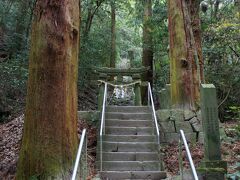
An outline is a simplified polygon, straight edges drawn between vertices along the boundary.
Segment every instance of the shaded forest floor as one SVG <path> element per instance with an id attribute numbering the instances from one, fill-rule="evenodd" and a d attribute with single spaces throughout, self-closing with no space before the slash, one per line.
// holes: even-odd
<path id="1" fill-rule="evenodd" d="M 24 115 L 20 115 L 19 117 L 7 123 L 0 125 L 0 177 L 3 179 L 13 179 L 16 172 L 16 168 L 20 146 L 22 134 L 24 118 Z M 221 124 L 223 128 L 222 137 L 222 149 L 223 159 L 228 162 L 228 173 L 231 174 L 235 173 L 239 171 L 240 155 L 240 143 L 239 136 L 238 132 L 234 130 L 237 125 L 237 121 L 233 121 Z M 83 128 L 87 128 L 88 134 L 88 158 L 90 174 L 89 179 L 91 179 L 96 174 L 95 165 L 96 154 L 97 136 L 97 130 L 95 126 L 79 120 L 78 127 L 78 132 L 80 137 Z M 164 154 L 164 163 L 167 171 L 169 175 L 176 175 L 178 172 L 178 148 L 177 143 L 173 143 L 163 147 L 162 151 Z M 204 155 L 203 150 L 203 145 L 195 143 L 190 145 L 192 154 L 195 164 L 199 165 L 200 162 Z M 184 166 L 189 169 L 189 164 L 186 160 L 186 158 L 184 155 Z M 182 154 L 187 154 L 184 150 Z"/>

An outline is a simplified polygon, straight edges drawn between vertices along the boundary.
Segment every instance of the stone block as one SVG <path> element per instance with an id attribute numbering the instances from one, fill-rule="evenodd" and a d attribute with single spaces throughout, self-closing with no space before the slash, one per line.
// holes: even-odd
<path id="1" fill-rule="evenodd" d="M 103 171 L 105 172 L 100 172 L 101 178 L 103 180 L 110 180 L 108 179 L 115 180 L 132 179 L 137 179 L 141 180 L 145 179 L 145 180 L 149 179 L 154 180 L 165 179 L 167 177 L 165 172 L 159 171 Z"/>
<path id="2" fill-rule="evenodd" d="M 165 133 L 159 138 L 161 138 L 160 141 L 162 143 L 167 143 L 178 142 L 180 137 L 179 133 Z M 189 142 L 195 143 L 197 139 L 196 138 L 196 133 L 192 132 L 193 133 L 184 133 L 187 140 Z"/>
<path id="3" fill-rule="evenodd" d="M 103 137 L 103 141 L 118 142 L 157 142 L 157 139 L 155 135 L 140 135 L 142 136 L 138 135 L 104 135 Z"/>
<path id="4" fill-rule="evenodd" d="M 201 162 L 201 166 L 197 170 L 201 175 L 204 179 L 211 180 L 224 180 L 225 178 L 224 174 L 227 172 L 227 163 L 225 161 L 221 161 L 221 160 L 219 161 L 205 161 Z"/>
<path id="5" fill-rule="evenodd" d="M 159 157 L 158 153 L 148 152 L 103 152 L 103 157 L 104 161 L 153 161 L 159 158 Z"/>
<path id="6" fill-rule="evenodd" d="M 186 133 L 190 133 L 194 131 L 193 130 L 191 124 L 187 121 L 175 121 L 175 123 L 176 129 L 179 134 L 180 130 L 182 130 Z"/>
<path id="7" fill-rule="evenodd" d="M 191 125 L 194 132 L 201 132 L 202 131 L 202 127 L 200 121 L 196 118 L 198 117 L 193 117 L 195 118 L 192 118 L 189 122 Z"/>
<path id="8" fill-rule="evenodd" d="M 204 144 L 204 133 L 202 132 L 198 132 L 197 142 L 201 144 Z"/>
<path id="9" fill-rule="evenodd" d="M 175 121 L 184 121 L 184 111 L 181 109 L 171 109 L 170 114 L 171 119 Z"/>
<path id="10" fill-rule="evenodd" d="M 175 131 L 174 122 L 172 121 L 167 121 L 163 122 L 159 122 L 160 126 L 160 131 L 164 133 L 171 132 L 177 132 Z"/>
<path id="11" fill-rule="evenodd" d="M 158 121 L 162 122 L 163 121 L 169 121 L 170 115 L 170 110 L 166 109 L 162 110 L 158 110 L 157 109 L 156 114 Z"/>
<path id="12" fill-rule="evenodd" d="M 204 179 L 209 180 L 225 180 L 225 178 L 224 173 L 220 172 L 211 172 L 205 171 L 207 172 L 199 172 L 201 179 L 206 180 Z"/>
<path id="13" fill-rule="evenodd" d="M 103 148 L 105 152 L 152 152 L 157 150 L 158 146 L 158 144 L 154 142 L 103 142 Z"/>
<path id="14" fill-rule="evenodd" d="M 160 165 L 159 161 L 130 161 L 126 162 L 122 161 L 103 161 L 103 170 L 108 171 L 159 171 L 160 167 Z"/>
<path id="15" fill-rule="evenodd" d="M 200 109 L 199 111 L 197 111 L 196 115 L 198 120 L 201 121 L 202 121 L 202 114 Z"/>
<path id="16" fill-rule="evenodd" d="M 78 118 L 81 119 L 85 120 L 90 122 L 99 121 L 100 117 L 100 111 L 78 111 Z"/>
<path id="17" fill-rule="evenodd" d="M 189 120 L 190 120 L 195 117 L 196 117 L 196 113 L 190 110 L 184 110 L 184 120 L 188 121 Z"/>
<path id="18" fill-rule="evenodd" d="M 167 109 L 168 108 L 166 104 L 166 99 L 167 101 L 166 96 L 166 89 L 161 89 L 159 92 L 159 96 L 160 108 L 163 109 Z"/>
<path id="19" fill-rule="evenodd" d="M 152 118 L 152 114 L 150 113 L 126 113 L 112 112 L 108 112 L 105 114 L 105 118 L 108 119 L 112 119 L 127 120 L 151 120 Z"/>
<path id="20" fill-rule="evenodd" d="M 220 160 L 218 161 L 202 161 L 201 164 L 201 169 L 202 167 L 204 171 L 204 168 L 209 170 L 210 171 L 218 171 L 227 172 L 227 162 L 225 161 Z"/>

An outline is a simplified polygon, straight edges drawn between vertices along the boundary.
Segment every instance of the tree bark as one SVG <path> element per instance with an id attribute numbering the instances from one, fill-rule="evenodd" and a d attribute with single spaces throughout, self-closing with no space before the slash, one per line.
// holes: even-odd
<path id="1" fill-rule="evenodd" d="M 34 19 L 32 24 L 30 56 L 29 63 L 29 74 L 27 100 L 25 116 L 24 131 L 20 155 L 17 172 L 17 179 L 29 179 L 33 178 L 42 179 L 70 179 L 74 161 L 76 154 L 78 141 L 77 134 L 77 69 L 79 42 L 79 0 L 37 0 Z"/>
<path id="2" fill-rule="evenodd" d="M 191 109 L 195 109 L 195 105 L 199 98 L 199 86 L 198 65 L 198 59 L 197 52 L 195 46 L 195 42 L 192 29 L 191 22 L 187 6 L 185 0 L 168 0 L 169 23 L 170 43 L 170 55 L 171 91 L 171 95 L 172 103 L 175 107 L 182 108 Z"/>
<path id="3" fill-rule="evenodd" d="M 191 17 L 192 25 L 192 29 L 194 37 L 195 42 L 195 46 L 197 50 L 198 57 L 199 63 L 200 79 L 201 83 L 205 83 L 204 68 L 204 62 L 202 48 L 202 41 L 201 26 L 201 22 L 199 12 L 200 14 L 200 6 L 201 0 L 190 0 L 189 3 L 189 9 Z M 195 70 L 196 71 L 197 71 L 196 67 Z"/>
<path id="4" fill-rule="evenodd" d="M 111 51 L 110 62 L 110 66 L 111 68 L 115 68 L 116 64 L 116 11 L 115 2 L 111 2 Z"/>
<path id="5" fill-rule="evenodd" d="M 147 81 L 151 83 L 151 87 L 153 84 L 153 46 L 152 42 L 153 43 L 151 31 L 151 21 L 150 23 L 152 16 L 152 0 L 143 0 L 144 4 L 143 3 L 144 7 L 143 24 L 143 51 L 142 62 L 143 66 L 148 67 L 150 67 L 149 71 L 147 73 L 143 74 L 142 79 L 143 81 Z M 142 98 L 143 104 L 146 104 L 147 100 L 147 88 L 143 87 L 142 90 Z"/>

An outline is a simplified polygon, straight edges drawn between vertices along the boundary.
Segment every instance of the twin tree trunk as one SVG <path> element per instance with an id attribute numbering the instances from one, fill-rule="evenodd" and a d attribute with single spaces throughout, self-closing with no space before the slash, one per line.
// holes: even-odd
<path id="1" fill-rule="evenodd" d="M 199 99 L 199 88 L 200 82 L 204 80 L 203 69 L 203 62 L 201 46 L 200 23 L 198 14 L 199 8 L 199 1 L 197 2 L 193 0 L 168 0 L 169 23 L 170 49 L 170 63 L 171 73 L 170 77 L 171 81 L 171 91 L 172 103 L 174 106 L 179 108 L 196 109 L 198 105 Z M 192 26 L 194 29 L 193 31 Z"/>
<path id="2" fill-rule="evenodd" d="M 33 178 L 42 179 L 70 179 L 71 173 L 73 169 L 73 165 L 76 154 L 78 142 L 77 133 L 77 72 L 79 41 L 79 0 L 37 0 L 32 26 L 31 43 L 29 66 L 29 73 L 27 102 L 25 116 L 24 131 L 20 155 L 17 172 L 17 179 L 29 179 Z"/>
<path id="3" fill-rule="evenodd" d="M 150 67 L 149 71 L 147 73 L 143 74 L 142 79 L 143 81 L 147 81 L 151 83 L 152 86 L 153 82 L 153 43 L 151 31 L 151 27 L 152 9 L 152 0 L 143 0 L 144 11 L 143 20 L 143 48 L 142 65 L 146 67 Z M 146 104 L 147 102 L 147 89 L 148 88 L 144 87 L 142 89 L 142 98 L 143 104 Z"/>

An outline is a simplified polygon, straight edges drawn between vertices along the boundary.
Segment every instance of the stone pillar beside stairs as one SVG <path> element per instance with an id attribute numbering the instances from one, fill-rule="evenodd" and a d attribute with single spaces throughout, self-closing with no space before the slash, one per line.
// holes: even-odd
<path id="1" fill-rule="evenodd" d="M 224 175 L 227 171 L 227 163 L 221 159 L 221 146 L 219 129 L 218 114 L 218 112 L 216 90 L 215 86 L 212 84 L 202 84 L 201 87 L 201 101 L 202 119 L 202 123 L 204 135 L 204 159 L 202 162 L 201 166 L 198 170 L 205 179 L 212 180 L 223 180 L 225 179 Z"/>

